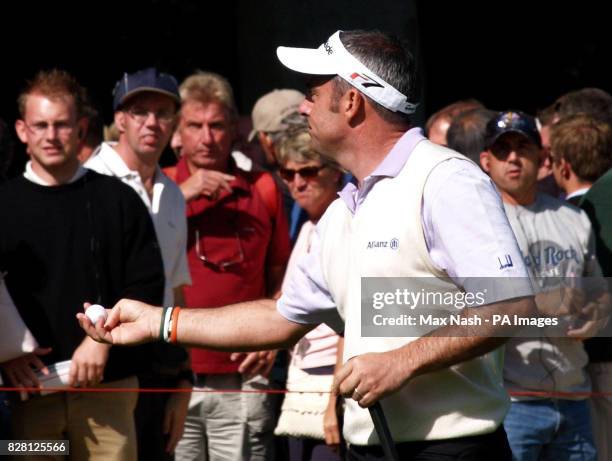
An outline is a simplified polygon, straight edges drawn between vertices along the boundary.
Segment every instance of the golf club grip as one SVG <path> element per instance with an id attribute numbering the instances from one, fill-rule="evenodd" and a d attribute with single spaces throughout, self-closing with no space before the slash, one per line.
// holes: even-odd
<path id="1" fill-rule="evenodd" d="M 381 444 L 383 449 L 384 454 L 387 461 L 399 461 L 399 457 L 393 440 L 380 402 L 377 402 L 368 408 Z"/>

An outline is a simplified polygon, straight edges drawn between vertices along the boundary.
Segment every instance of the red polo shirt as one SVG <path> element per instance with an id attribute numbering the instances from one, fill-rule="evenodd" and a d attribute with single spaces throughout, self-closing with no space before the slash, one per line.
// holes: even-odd
<path id="1" fill-rule="evenodd" d="M 290 252 L 289 232 L 279 192 L 276 190 L 276 213 L 273 217 L 254 181 L 265 172 L 245 172 L 238 169 L 232 164 L 230 173 L 236 177 L 231 183 L 232 193 L 222 191 L 216 201 L 204 197 L 187 202 L 188 234 L 188 260 L 193 284 L 184 288 L 187 307 L 209 308 L 266 297 L 266 267 L 286 265 Z M 237 372 L 239 363 L 229 361 L 230 353 L 193 348 L 191 354 L 193 372 L 216 374 Z M 179 185 L 191 176 L 186 163 L 182 158 L 176 166 L 176 181 Z M 196 246 L 196 230 L 199 234 L 199 252 Z"/>

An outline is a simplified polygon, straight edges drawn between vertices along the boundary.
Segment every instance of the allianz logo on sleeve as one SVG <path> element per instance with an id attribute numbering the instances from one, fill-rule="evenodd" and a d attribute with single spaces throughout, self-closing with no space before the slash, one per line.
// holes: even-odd
<path id="1" fill-rule="evenodd" d="M 399 239 L 393 238 L 389 240 L 377 240 L 367 242 L 367 249 L 372 249 L 387 248 L 393 250 L 399 249 Z"/>

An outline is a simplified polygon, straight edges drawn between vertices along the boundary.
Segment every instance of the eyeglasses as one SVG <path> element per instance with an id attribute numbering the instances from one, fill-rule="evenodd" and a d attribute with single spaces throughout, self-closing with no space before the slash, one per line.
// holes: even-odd
<path id="1" fill-rule="evenodd" d="M 29 124 L 24 122 L 25 126 L 33 133 L 38 136 L 43 136 L 51 126 L 56 133 L 61 136 L 65 136 L 71 134 L 74 129 L 76 125 L 72 123 L 64 121 L 53 123 L 50 124 L 46 122 L 38 122 L 33 124 Z"/>
<path id="2" fill-rule="evenodd" d="M 288 182 L 292 182 L 294 180 L 295 174 L 299 174 L 300 177 L 306 180 L 315 178 L 322 169 L 326 168 L 326 164 L 321 166 L 311 166 L 305 167 L 298 169 L 279 168 L 279 173 L 282 178 L 283 179 Z"/>
<path id="3" fill-rule="evenodd" d="M 137 107 L 133 107 L 129 109 L 128 108 L 127 113 L 140 125 L 144 124 L 148 118 L 151 113 L 160 124 L 169 125 L 174 121 L 175 117 L 175 112 L 170 110 L 152 111 Z"/>
<path id="4" fill-rule="evenodd" d="M 220 271 L 225 271 L 230 267 L 244 262 L 244 254 L 240 238 L 238 232 L 234 233 L 236 245 L 236 251 L 234 257 L 228 260 L 220 261 L 213 261 L 206 253 L 206 248 L 203 240 L 202 243 L 202 248 L 200 248 L 200 234 L 198 228 L 195 231 L 195 246 L 196 254 L 201 261 L 205 264 Z"/>

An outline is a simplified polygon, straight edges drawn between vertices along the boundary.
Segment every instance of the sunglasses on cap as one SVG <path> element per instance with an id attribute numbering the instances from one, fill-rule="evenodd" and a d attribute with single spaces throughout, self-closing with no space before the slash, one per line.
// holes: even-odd
<path id="1" fill-rule="evenodd" d="M 283 180 L 288 182 L 292 182 L 297 174 L 303 179 L 307 180 L 315 178 L 322 169 L 326 168 L 326 164 L 321 166 L 309 166 L 298 169 L 279 168 L 279 174 Z"/>

